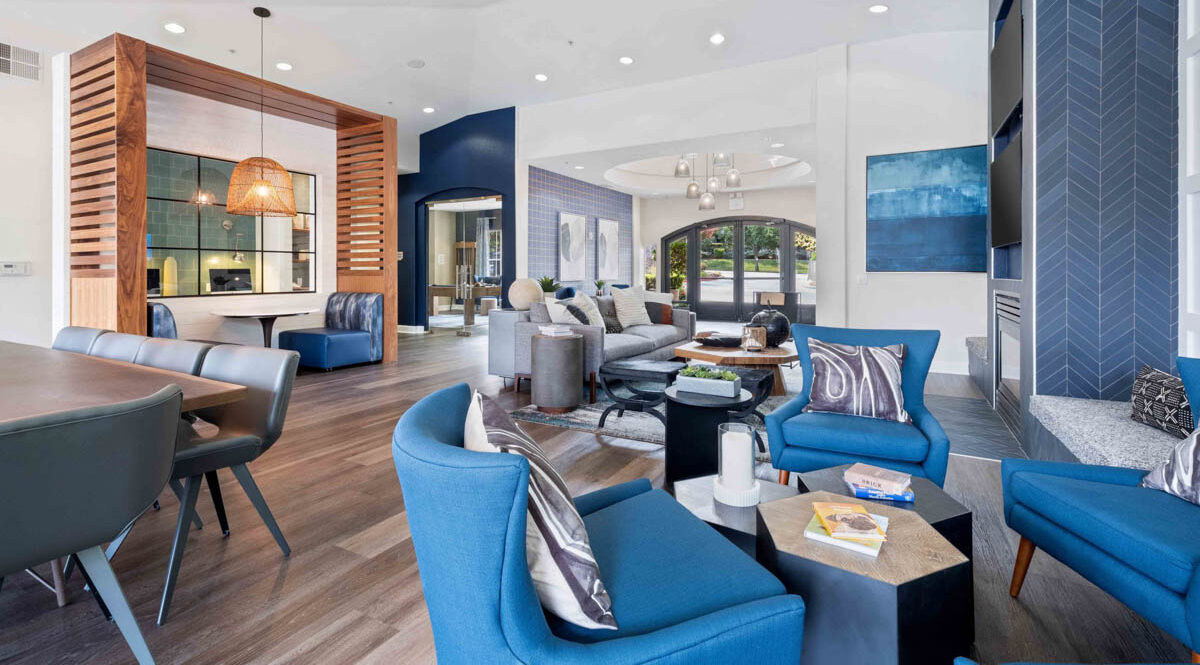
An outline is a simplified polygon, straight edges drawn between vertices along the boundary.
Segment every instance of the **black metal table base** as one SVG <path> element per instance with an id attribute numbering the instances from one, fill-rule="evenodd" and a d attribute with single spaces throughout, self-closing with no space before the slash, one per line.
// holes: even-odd
<path id="1" fill-rule="evenodd" d="M 603 428 L 609 414 L 613 411 L 617 410 L 617 417 L 622 417 L 626 410 L 645 413 L 658 419 L 665 427 L 666 423 L 665 416 L 653 408 L 665 402 L 665 393 L 640 390 L 624 379 L 615 379 L 625 383 L 625 388 L 631 392 L 631 396 L 619 396 L 614 392 L 610 383 L 610 377 L 602 373 L 600 377 L 602 389 L 614 403 L 604 410 L 600 418 L 599 427 Z"/>

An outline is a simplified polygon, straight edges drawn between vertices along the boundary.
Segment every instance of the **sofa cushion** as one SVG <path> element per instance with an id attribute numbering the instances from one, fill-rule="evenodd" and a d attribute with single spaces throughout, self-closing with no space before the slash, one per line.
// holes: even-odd
<path id="1" fill-rule="evenodd" d="M 661 324 L 649 324 L 625 327 L 622 333 L 634 335 L 650 340 L 656 348 L 681 341 L 686 337 L 686 331 L 673 325 Z"/>
<path id="2" fill-rule="evenodd" d="M 311 328 L 284 331 L 279 333 L 278 340 L 279 348 L 294 350 L 300 353 L 300 365 L 325 369 L 372 361 L 372 335 L 366 331 L 334 328 Z"/>
<path id="3" fill-rule="evenodd" d="M 1151 489 L 1070 478 L 1018 470 L 1010 477 L 1008 489 L 1014 501 L 1110 555 L 1140 573 L 1178 593 L 1186 593 L 1195 569 L 1200 561 L 1200 508 L 1174 496 Z"/>
<path id="4" fill-rule="evenodd" d="M 612 601 L 613 613 L 619 626 L 618 631 L 581 629 L 551 615 L 547 617 L 552 631 L 560 637 L 577 642 L 593 642 L 644 634 L 736 605 L 785 593 L 782 584 L 765 569 L 710 527 L 695 517 L 660 489 L 635 496 L 584 516 L 592 548 Z"/>
<path id="5" fill-rule="evenodd" d="M 782 425 L 784 437 L 788 445 L 872 457 L 912 462 L 924 461 L 928 454 L 928 441 L 918 428 L 910 424 L 874 418 L 822 412 L 808 412 L 799 414 L 785 421 Z"/>
<path id="6" fill-rule="evenodd" d="M 623 333 L 607 333 L 604 337 L 604 361 L 616 360 L 650 352 L 656 348 L 655 344 L 647 338 L 622 332 Z"/>

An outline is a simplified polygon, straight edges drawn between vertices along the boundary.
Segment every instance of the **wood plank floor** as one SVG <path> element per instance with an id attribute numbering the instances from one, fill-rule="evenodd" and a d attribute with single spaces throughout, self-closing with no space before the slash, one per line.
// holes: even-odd
<path id="1" fill-rule="evenodd" d="M 297 381 L 283 437 L 252 469 L 294 552 L 285 560 L 230 474 L 221 474 L 233 534 L 222 539 L 206 493 L 199 503 L 206 528 L 191 533 L 168 624 L 160 628 L 154 622 L 178 503 L 165 492 L 162 511 L 147 514 L 137 525 L 113 565 L 159 663 L 435 663 L 431 632 L 389 447 L 395 421 L 414 401 L 438 388 L 464 380 L 492 394 L 502 390 L 501 380 L 486 375 L 486 335 L 460 338 L 448 331 L 424 336 L 401 336 L 401 363 L 303 375 Z M 953 456 L 946 488 L 975 512 L 977 650 L 986 663 L 1030 659 L 1063 662 L 1184 662 L 1186 649 L 1044 554 L 1036 555 L 1020 602 L 1009 599 L 1006 586 L 1017 539 L 1003 525 L 998 463 Z M 24 574 L 7 577 L 0 595 L 0 663 L 127 663 L 133 661 L 114 625 L 105 622 L 76 575 L 70 582 L 70 605 L 57 609 L 53 596 Z M 530 433 L 544 444 L 576 493 L 644 476 L 661 485 L 663 461 L 659 446 L 530 424 Z M 511 408 L 527 402 L 529 395 L 504 392 L 499 397 Z"/>

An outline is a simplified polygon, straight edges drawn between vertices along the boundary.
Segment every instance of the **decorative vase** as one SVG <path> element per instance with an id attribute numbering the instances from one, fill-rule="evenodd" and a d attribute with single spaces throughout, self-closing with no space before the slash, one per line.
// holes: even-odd
<path id="1" fill-rule="evenodd" d="M 766 348 L 767 344 L 767 332 L 765 327 L 760 325 L 747 325 L 743 327 L 742 350 L 750 352 L 759 352 Z"/>
<path id="2" fill-rule="evenodd" d="M 508 299 L 511 306 L 517 310 L 528 310 L 533 303 L 542 300 L 542 291 L 538 282 L 531 278 L 522 278 L 513 281 L 509 288 L 508 295 Z"/>
<path id="3" fill-rule="evenodd" d="M 771 347 L 777 347 L 790 337 L 790 322 L 784 314 L 768 306 L 753 316 L 748 325 L 761 326 L 766 329 L 766 346 Z"/>
<path id="4" fill-rule="evenodd" d="M 746 507 L 755 505 L 759 502 L 761 485 L 754 475 L 755 459 L 752 428 L 744 423 L 723 423 L 718 426 L 719 473 L 713 480 L 714 499 L 727 505 L 738 507 Z"/>

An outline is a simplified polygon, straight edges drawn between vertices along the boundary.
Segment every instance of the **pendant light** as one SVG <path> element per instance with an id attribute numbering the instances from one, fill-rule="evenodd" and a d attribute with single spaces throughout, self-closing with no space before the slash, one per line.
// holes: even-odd
<path id="1" fill-rule="evenodd" d="M 741 176 L 736 167 L 735 155 L 731 154 L 731 168 L 726 172 L 725 179 L 725 186 L 728 188 L 736 188 L 741 186 Z"/>
<path id="2" fill-rule="evenodd" d="M 720 186 L 720 179 L 715 175 L 711 175 L 707 180 L 707 191 L 717 191 Z"/>
<path id="3" fill-rule="evenodd" d="M 715 209 L 715 197 L 713 193 L 707 189 L 699 196 L 699 210 L 703 211 Z M 708 173 L 708 161 L 706 158 L 706 176 Z M 714 178 L 708 178 L 706 183 L 711 183 Z"/>
<path id="4" fill-rule="evenodd" d="M 686 191 L 686 198 L 691 199 L 698 199 L 701 195 L 700 185 L 693 179 L 687 186 Z"/>
<path id="5" fill-rule="evenodd" d="M 291 174 L 279 163 L 264 156 L 265 93 L 263 89 L 264 33 L 265 19 L 272 14 L 267 8 L 255 7 L 252 11 L 260 20 L 260 155 L 242 160 L 235 167 L 230 178 L 226 209 L 230 214 L 245 215 L 261 215 L 265 217 L 295 217 L 296 209 Z"/>
<path id="6" fill-rule="evenodd" d="M 691 168 L 687 160 L 683 155 L 677 162 L 674 171 L 675 177 L 691 177 Z"/>

